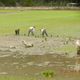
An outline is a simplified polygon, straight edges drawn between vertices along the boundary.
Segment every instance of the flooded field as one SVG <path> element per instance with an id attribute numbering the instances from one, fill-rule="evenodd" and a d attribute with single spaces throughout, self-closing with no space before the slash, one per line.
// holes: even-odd
<path id="1" fill-rule="evenodd" d="M 67 79 L 65 80 L 69 79 L 67 80 L 77 80 L 75 79 L 79 80 L 80 78 L 80 71 L 78 72 L 75 71 L 75 67 L 77 66 L 75 63 L 76 59 L 72 58 L 67 58 L 63 56 L 54 54 L 52 55 L 53 54 L 38 55 L 31 55 L 21 56 L 23 55 L 16 56 L 15 54 L 12 56 L 4 57 L 0 57 L 0 76 L 1 74 L 8 75 L 13 75 L 17 76 L 15 75 L 19 76 L 34 77 L 32 76 L 37 77 L 41 77 L 41 74 L 40 73 L 45 70 L 51 70 L 55 72 L 55 76 L 53 76 L 59 80 L 61 80 L 61 79 L 64 80 L 65 77 Z M 60 79 L 58 79 L 59 77 Z"/>
<path id="2" fill-rule="evenodd" d="M 54 78 L 57 80 L 80 80 L 80 56 L 77 57 L 76 54 L 65 55 L 62 53 L 61 55 L 61 52 L 59 53 L 54 52 L 53 48 L 57 46 L 60 47 L 58 46 L 63 46 L 64 44 L 65 39 L 53 38 L 49 39 L 45 41 L 44 40 L 43 38 L 39 39 L 40 38 L 28 38 L 24 36 L 23 37 L 17 36 L 18 37 L 14 36 L 11 37 L 9 36 L 4 37 L 6 36 L 2 37 L 0 37 L 0 42 L 1 40 L 0 45 L 0 75 L 12 75 L 16 76 L 31 77 L 42 77 L 41 72 L 45 70 L 51 70 L 55 72 Z M 34 45 L 33 47 L 29 48 L 25 48 L 24 45 L 22 45 L 21 41 L 24 40 L 28 42 L 32 42 Z M 72 45 L 73 42 L 68 43 Z"/>

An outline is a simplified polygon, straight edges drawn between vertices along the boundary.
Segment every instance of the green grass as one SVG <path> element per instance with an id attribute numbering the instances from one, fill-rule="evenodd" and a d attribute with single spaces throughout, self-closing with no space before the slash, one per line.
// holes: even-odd
<path id="1" fill-rule="evenodd" d="M 33 78 L 35 77 L 31 78 L 23 77 L 11 76 L 4 75 L 0 75 L 0 80 L 56 80 L 53 78 Z"/>
<path id="2" fill-rule="evenodd" d="M 79 37 L 80 35 L 80 11 L 76 10 L 74 11 L 73 9 L 72 11 L 68 10 L 0 10 L 0 32 L 1 35 L 6 34 L 13 34 L 15 29 L 18 28 L 22 29 L 21 30 L 21 34 L 25 34 L 23 33 L 27 34 L 27 30 L 29 26 L 35 26 L 36 28 L 36 32 L 34 33 L 39 34 L 39 29 L 40 29 L 44 27 L 46 28 L 50 36 L 52 34 L 54 36 L 58 35 L 60 36 L 64 36 Z M 2 12 L 7 12 L 5 13 L 1 13 Z"/>

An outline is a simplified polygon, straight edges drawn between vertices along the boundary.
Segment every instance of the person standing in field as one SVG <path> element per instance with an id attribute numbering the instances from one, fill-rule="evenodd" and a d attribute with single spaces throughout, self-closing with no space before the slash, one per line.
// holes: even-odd
<path id="1" fill-rule="evenodd" d="M 19 35 L 20 33 L 20 29 L 16 29 L 15 31 L 15 35 Z"/>
<path id="2" fill-rule="evenodd" d="M 34 35 L 35 27 L 33 26 L 34 27 L 29 27 L 28 32 L 28 36 L 30 36 L 30 32 L 33 37 Z"/>
<path id="3" fill-rule="evenodd" d="M 77 53 L 76 60 L 74 68 L 74 71 L 75 69 L 77 73 L 78 72 L 80 71 L 80 65 L 79 67 L 80 61 L 80 55 L 79 57 L 80 53 L 80 40 L 76 40 L 76 45 Z"/>
<path id="4" fill-rule="evenodd" d="M 80 55 L 80 40 L 77 40 L 76 43 L 77 51 L 77 55 Z"/>
<path id="5" fill-rule="evenodd" d="M 40 30 L 42 37 L 47 36 L 48 38 L 48 35 L 46 29 L 42 28 L 44 29 L 40 29 Z"/>

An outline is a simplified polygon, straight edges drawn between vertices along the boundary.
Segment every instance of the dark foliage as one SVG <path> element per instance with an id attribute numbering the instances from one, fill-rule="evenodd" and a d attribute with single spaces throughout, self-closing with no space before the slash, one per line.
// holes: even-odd
<path id="1" fill-rule="evenodd" d="M 0 6 L 66 6 L 67 3 L 80 3 L 80 0 L 0 0 Z"/>

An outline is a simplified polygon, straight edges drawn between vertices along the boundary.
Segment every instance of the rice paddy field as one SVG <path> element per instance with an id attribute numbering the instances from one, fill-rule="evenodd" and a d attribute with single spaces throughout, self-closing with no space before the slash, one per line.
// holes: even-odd
<path id="1" fill-rule="evenodd" d="M 80 39 L 80 10 L 0 10 L 0 80 L 80 80 L 80 54 L 78 57 L 76 53 L 75 41 L 78 39 Z M 34 26 L 36 27 L 35 32 L 35 36 L 33 37 L 34 36 L 27 37 L 28 29 L 30 26 Z M 54 76 L 52 77 L 46 77 L 40 73 L 47 70 L 50 70 L 54 72 Z M 48 33 L 49 37 L 41 37 L 40 33 L 40 29 L 45 27 Z M 22 40 L 24 40 L 28 43 L 33 43 L 33 47 L 29 48 L 24 48 L 26 47 L 22 44 Z M 15 35 L 15 29 L 16 29 L 19 28 L 20 30 L 20 35 L 18 36 Z"/>
<path id="2" fill-rule="evenodd" d="M 37 27 L 36 28 L 35 34 L 39 34 L 40 33 L 39 29 L 44 28 L 46 28 L 49 34 L 50 35 L 57 36 L 55 35 L 63 36 L 78 37 L 79 37 L 80 33 L 80 10 L 0 10 L 0 34 L 14 34 L 14 30 L 17 28 L 20 28 L 21 30 L 21 34 L 27 34 L 27 31 L 28 27 L 33 26 Z"/>

